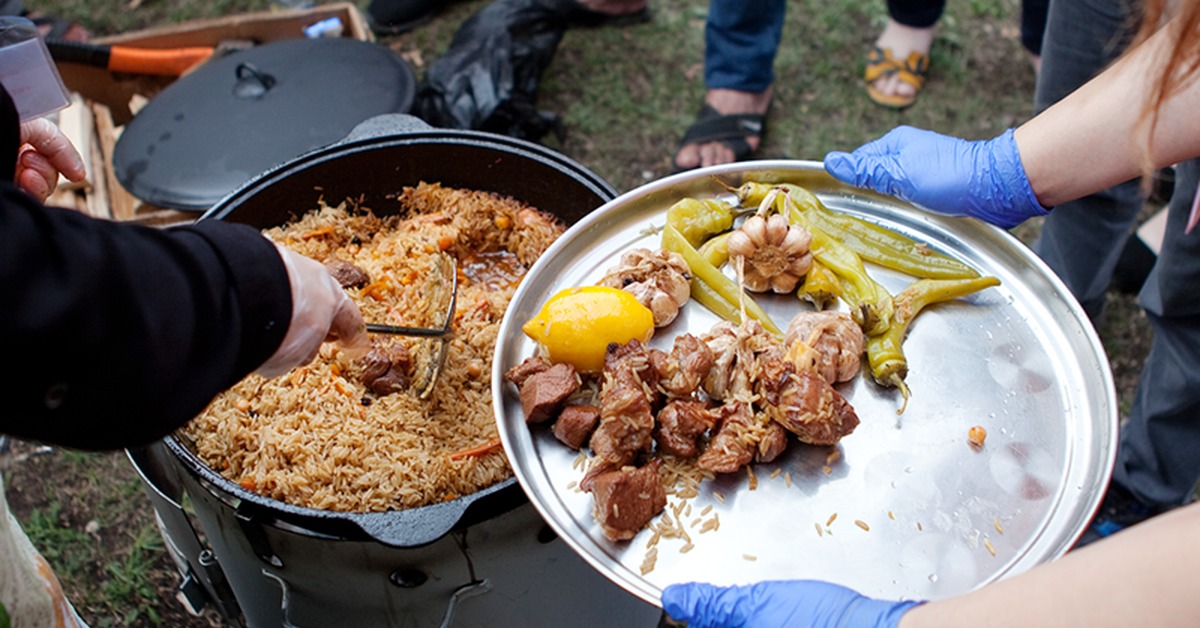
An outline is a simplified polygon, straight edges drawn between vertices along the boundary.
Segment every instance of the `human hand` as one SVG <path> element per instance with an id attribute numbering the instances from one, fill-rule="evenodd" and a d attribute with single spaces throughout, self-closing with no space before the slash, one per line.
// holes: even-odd
<path id="1" fill-rule="evenodd" d="M 40 202 L 45 202 L 57 185 L 60 173 L 70 181 L 82 181 L 86 175 L 83 161 L 78 151 L 57 125 L 45 118 L 37 118 L 20 124 L 20 144 L 14 180 L 16 184 Z"/>
<path id="2" fill-rule="evenodd" d="M 686 622 L 689 628 L 772 626 L 801 626 L 813 628 L 895 628 L 906 611 L 921 603 L 914 601 L 895 602 L 871 599 L 845 587 L 822 581 L 798 580 L 762 582 L 746 586 L 721 587 L 700 583 L 690 583 L 667 586 L 662 595 L 663 609 L 673 619 Z"/>
<path id="3" fill-rule="evenodd" d="M 293 308 L 291 321 L 283 342 L 277 350 L 256 372 L 266 378 L 278 376 L 297 366 L 310 362 L 317 354 L 323 341 L 337 341 L 353 353 L 365 353 L 369 343 L 364 321 L 359 309 L 321 263 L 281 246 L 277 246 L 288 272 L 292 296 Z"/>
<path id="4" fill-rule="evenodd" d="M 989 141 L 968 141 L 902 125 L 851 153 L 833 152 L 826 155 L 824 163 L 827 171 L 841 181 L 896 196 L 935 212 L 955 216 L 972 216 L 1003 228 L 1011 228 L 1032 217 L 1045 215 L 1049 211 L 1038 202 L 1024 169 L 1011 129 Z"/>

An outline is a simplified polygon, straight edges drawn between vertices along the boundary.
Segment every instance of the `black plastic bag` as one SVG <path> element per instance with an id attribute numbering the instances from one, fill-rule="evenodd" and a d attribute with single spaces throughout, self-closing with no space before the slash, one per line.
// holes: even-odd
<path id="1" fill-rule="evenodd" d="M 463 23 L 455 35 L 447 52 L 430 65 L 416 97 L 413 113 L 434 127 L 487 131 L 536 142 L 552 130 L 561 142 L 565 135 L 560 116 L 537 109 L 536 102 L 539 82 L 567 28 L 574 23 L 586 24 L 598 14 L 582 8 L 575 0 L 496 0 Z"/>

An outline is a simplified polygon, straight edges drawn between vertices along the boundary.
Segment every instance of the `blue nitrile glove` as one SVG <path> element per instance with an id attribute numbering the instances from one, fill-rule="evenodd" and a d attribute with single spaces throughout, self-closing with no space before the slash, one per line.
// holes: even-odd
<path id="1" fill-rule="evenodd" d="M 906 611 L 922 602 L 912 601 L 886 601 L 871 599 L 845 587 L 823 581 L 798 580 L 794 581 L 768 581 L 746 586 L 721 587 L 700 583 L 669 585 L 662 593 L 663 610 L 673 619 L 687 623 L 688 628 L 746 627 L 877 628 L 895 628 Z"/>
<path id="2" fill-rule="evenodd" d="M 902 125 L 851 153 L 833 152 L 826 155 L 824 165 L 829 173 L 843 182 L 893 195 L 938 213 L 956 216 L 973 216 L 1007 230 L 1030 218 L 1049 213 L 1037 200 L 1024 169 L 1011 128 L 990 141 L 968 141 Z"/>

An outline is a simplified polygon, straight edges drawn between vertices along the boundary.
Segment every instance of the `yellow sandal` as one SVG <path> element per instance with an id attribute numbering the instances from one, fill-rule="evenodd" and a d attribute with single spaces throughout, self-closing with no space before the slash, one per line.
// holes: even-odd
<path id="1" fill-rule="evenodd" d="M 869 97 L 875 102 L 884 106 L 896 108 L 904 108 L 913 104 L 923 85 L 929 65 L 929 55 L 914 51 L 901 63 L 893 57 L 890 49 L 875 47 L 868 55 L 864 76 Z M 884 94 L 877 89 L 873 85 L 879 78 L 896 75 L 903 82 L 912 86 L 914 90 L 911 95 Z"/>

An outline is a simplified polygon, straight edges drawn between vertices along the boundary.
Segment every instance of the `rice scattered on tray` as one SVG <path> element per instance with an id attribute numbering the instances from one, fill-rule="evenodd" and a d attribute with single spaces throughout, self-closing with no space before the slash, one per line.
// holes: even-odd
<path id="1" fill-rule="evenodd" d="M 366 270 L 371 282 L 360 288 L 347 288 L 368 321 L 409 326 L 437 327 L 423 293 L 440 251 L 457 257 L 459 283 L 453 336 L 443 370 L 429 398 L 423 401 L 411 390 L 376 396 L 361 382 L 362 365 L 327 343 L 314 362 L 270 381 L 252 374 L 216 399 L 181 432 L 203 462 L 248 490 L 294 505 L 341 512 L 372 512 L 419 507 L 472 494 L 513 475 L 501 447 L 480 447 L 499 438 L 491 402 L 490 377 L 497 330 L 522 274 L 564 230 L 556 219 L 507 197 L 423 183 L 402 191 L 398 199 L 406 214 L 382 218 L 347 204 L 316 209 L 287 225 L 264 232 L 271 239 L 321 262 L 333 256 Z M 375 336 L 372 342 L 405 344 L 416 355 L 424 339 L 399 336 Z"/>

